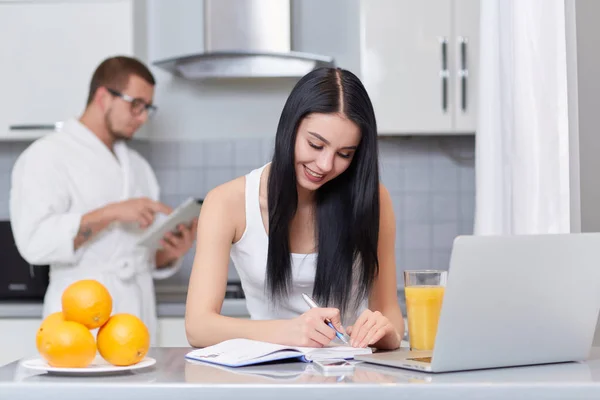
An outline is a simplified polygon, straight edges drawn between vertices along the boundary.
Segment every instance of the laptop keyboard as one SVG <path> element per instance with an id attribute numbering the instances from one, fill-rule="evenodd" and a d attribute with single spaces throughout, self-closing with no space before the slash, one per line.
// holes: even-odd
<path id="1" fill-rule="evenodd" d="M 417 357 L 415 358 L 408 358 L 408 360 L 422 362 L 427 363 L 431 363 L 431 357 Z"/>

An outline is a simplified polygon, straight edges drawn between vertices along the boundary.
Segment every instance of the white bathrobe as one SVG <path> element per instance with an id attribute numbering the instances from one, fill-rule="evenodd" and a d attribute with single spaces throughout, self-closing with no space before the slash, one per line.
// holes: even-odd
<path id="1" fill-rule="evenodd" d="M 61 309 L 61 295 L 67 286 L 80 279 L 96 279 L 107 287 L 113 297 L 113 313 L 131 313 L 141 318 L 150 330 L 152 344 L 156 346 L 157 322 L 153 278 L 165 278 L 173 274 L 181 263 L 181 259 L 173 267 L 156 269 L 155 256 L 157 250 L 135 245 L 142 231 L 134 224 L 113 223 L 74 251 L 73 241 L 79 229 L 82 215 L 111 203 L 139 197 L 159 198 L 159 188 L 155 175 L 146 160 L 123 142 L 115 143 L 114 154 L 89 130 L 76 119 L 71 119 L 64 124 L 62 129 L 36 141 L 21 154 L 13 167 L 10 200 L 10 217 L 17 247 L 24 258 L 31 264 L 50 265 L 50 282 L 45 297 L 43 311 L 44 317 Z"/>

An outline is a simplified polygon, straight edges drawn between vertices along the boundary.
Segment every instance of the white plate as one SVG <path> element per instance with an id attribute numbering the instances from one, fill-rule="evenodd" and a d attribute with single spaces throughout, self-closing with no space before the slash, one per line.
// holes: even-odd
<path id="1" fill-rule="evenodd" d="M 26 360 L 23 361 L 21 365 L 26 368 L 54 374 L 84 375 L 111 374 L 135 370 L 149 367 L 155 364 L 156 360 L 150 357 L 146 357 L 141 361 L 136 364 L 128 366 L 115 366 L 109 363 L 99 356 L 97 356 L 93 362 L 87 367 L 83 368 L 63 368 L 50 366 L 44 359 L 39 357 Z"/>

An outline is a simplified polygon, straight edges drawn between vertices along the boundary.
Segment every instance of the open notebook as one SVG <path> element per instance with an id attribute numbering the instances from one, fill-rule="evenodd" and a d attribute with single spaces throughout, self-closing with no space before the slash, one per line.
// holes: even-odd
<path id="1" fill-rule="evenodd" d="M 191 360 L 200 361 L 233 367 L 237 367 L 262 363 L 271 361 L 295 358 L 305 362 L 310 362 L 316 360 L 339 359 L 353 359 L 355 355 L 372 353 L 371 348 L 355 348 L 344 345 L 333 345 L 322 348 L 298 347 L 288 346 L 246 339 L 231 339 L 209 347 L 194 350 L 186 354 L 186 358 Z"/>

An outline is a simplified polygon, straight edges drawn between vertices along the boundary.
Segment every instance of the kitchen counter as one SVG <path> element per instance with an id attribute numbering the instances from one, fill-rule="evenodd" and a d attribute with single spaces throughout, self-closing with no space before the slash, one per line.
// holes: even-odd
<path id="1" fill-rule="evenodd" d="M 42 302 L 12 301 L 0 302 L 0 318 L 41 318 L 42 314 Z M 171 301 L 159 298 L 157 302 L 157 313 L 159 318 L 172 317 L 183 318 L 185 313 L 185 298 L 177 299 L 172 298 Z M 225 299 L 223 303 L 222 312 L 223 315 L 235 317 L 245 316 L 249 315 L 246 306 L 245 299 Z"/>
<path id="2" fill-rule="evenodd" d="M 168 286 L 162 285 L 155 287 L 157 307 L 157 313 L 159 318 L 183 318 L 185 314 L 185 305 L 187 294 L 187 285 L 174 285 Z M 22 300 L 6 301 L 0 300 L 0 319 L 5 318 L 41 318 L 42 314 L 42 301 L 26 301 Z M 226 293 L 222 308 L 222 315 L 234 317 L 249 317 L 240 283 L 236 282 L 229 282 L 226 289 Z"/>
<path id="3" fill-rule="evenodd" d="M 26 369 L 16 361 L 0 369 L 0 392 L 3 398 L 17 398 L 21 400 L 55 398 L 66 400 L 83 398 L 138 399 L 148 400 L 169 398 L 186 399 L 282 399 L 290 400 L 323 399 L 411 399 L 596 399 L 600 398 L 600 348 L 594 348 L 588 361 L 580 363 L 569 363 L 438 374 L 429 374 L 363 363 L 356 366 L 354 372 L 337 376 L 323 376 L 310 364 L 296 362 L 239 368 L 235 369 L 189 362 L 183 358 L 189 348 L 152 348 L 149 355 L 157 360 L 156 365 L 147 369 L 108 376 L 54 376 Z"/>
<path id="4" fill-rule="evenodd" d="M 157 292 L 156 296 L 157 300 L 157 313 L 159 318 L 183 318 L 185 313 L 185 307 L 186 293 L 177 288 L 177 290 L 166 290 Z M 5 318 L 41 318 L 42 314 L 42 302 L 38 301 L 4 301 L 0 300 L 0 319 Z M 245 299 L 241 298 L 226 298 L 223 303 L 222 311 L 222 315 L 234 317 L 247 317 L 249 314 L 246 307 Z M 403 290 L 398 290 L 398 299 L 403 315 L 406 315 L 405 311 L 404 296 Z"/>

